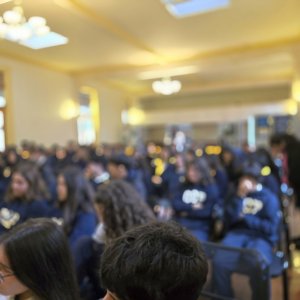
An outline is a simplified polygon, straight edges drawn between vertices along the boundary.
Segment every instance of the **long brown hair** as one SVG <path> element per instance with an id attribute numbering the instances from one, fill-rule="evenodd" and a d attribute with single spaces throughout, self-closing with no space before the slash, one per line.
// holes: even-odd
<path id="1" fill-rule="evenodd" d="M 13 174 L 19 173 L 28 183 L 28 190 L 22 198 L 22 201 L 30 202 L 34 200 L 44 200 L 49 198 L 49 194 L 45 183 L 40 173 L 37 165 L 33 162 L 22 162 L 18 164 L 13 172 Z M 9 202 L 15 200 L 12 190 L 12 182 L 11 180 L 5 197 L 5 201 Z"/>

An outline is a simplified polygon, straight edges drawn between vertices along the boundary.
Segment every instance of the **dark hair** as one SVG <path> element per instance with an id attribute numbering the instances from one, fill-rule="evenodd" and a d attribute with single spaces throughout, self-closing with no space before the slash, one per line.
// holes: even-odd
<path id="1" fill-rule="evenodd" d="M 108 164 L 112 164 L 118 166 L 122 165 L 128 170 L 129 170 L 133 167 L 133 163 L 129 157 L 124 154 L 117 154 L 112 156 L 111 156 L 108 161 Z"/>
<path id="2" fill-rule="evenodd" d="M 49 219 L 37 218 L 31 219 L 13 228 L 13 229 L 1 236 L 0 243 L 3 247 L 11 268 L 16 277 L 39 299 L 46 300 L 78 300 L 77 286 L 73 268 L 73 262 L 72 262 L 67 240 L 64 233 L 59 226 Z"/>
<path id="3" fill-rule="evenodd" d="M 28 162 L 22 162 L 18 164 L 16 168 L 13 172 L 13 174 L 18 173 L 27 181 L 29 187 L 27 193 L 21 199 L 29 202 L 35 200 L 44 200 L 49 198 L 49 194 L 45 183 L 39 171 L 38 167 L 36 163 L 27 161 Z M 5 197 L 6 201 L 11 201 L 15 200 L 12 191 L 12 180 L 10 183 Z"/>
<path id="4" fill-rule="evenodd" d="M 115 240 L 107 246 L 102 256 L 100 275 L 103 286 L 115 294 L 119 299 L 126 300 L 196 300 L 199 296 L 206 279 L 208 271 L 208 266 L 206 258 L 199 241 L 178 224 L 154 222 L 149 224 L 137 227 L 127 232 L 121 237 Z"/>
<path id="5" fill-rule="evenodd" d="M 272 174 L 274 175 L 279 185 L 280 185 L 281 179 L 280 179 L 278 167 L 276 166 L 272 157 L 269 151 L 266 149 L 262 147 L 261 147 L 257 149 L 254 154 L 254 159 L 264 167 L 265 166 L 266 166 L 270 167 L 271 173 Z"/>
<path id="6" fill-rule="evenodd" d="M 259 182 L 262 180 L 261 169 L 261 165 L 258 163 L 254 161 L 246 161 L 242 166 L 240 173 L 240 178 L 245 177 L 250 177 L 256 181 Z"/>
<path id="7" fill-rule="evenodd" d="M 103 220 L 106 237 L 109 240 L 119 236 L 132 227 L 146 223 L 155 219 L 154 215 L 148 205 L 144 202 L 139 194 L 135 189 L 135 188 L 128 183 L 122 180 L 113 180 L 106 184 L 101 185 L 96 194 L 95 200 L 96 204 L 102 204 L 104 207 L 104 213 Z"/>
<path id="8" fill-rule="evenodd" d="M 74 166 L 69 166 L 59 173 L 64 178 L 67 189 L 67 199 L 62 202 L 58 201 L 58 205 L 63 209 L 64 227 L 66 234 L 69 234 L 73 227 L 75 220 L 77 214 L 80 210 L 84 212 L 94 212 L 93 203 L 93 199 L 94 195 L 92 187 L 90 185 L 79 168 Z"/>
<path id="9" fill-rule="evenodd" d="M 186 170 L 187 172 L 189 168 L 194 167 L 201 175 L 200 183 L 205 185 L 212 184 L 214 181 L 211 175 L 208 163 L 206 159 L 204 158 L 199 158 L 194 160 L 186 163 Z M 189 180 L 186 175 L 186 180 L 188 184 Z"/>

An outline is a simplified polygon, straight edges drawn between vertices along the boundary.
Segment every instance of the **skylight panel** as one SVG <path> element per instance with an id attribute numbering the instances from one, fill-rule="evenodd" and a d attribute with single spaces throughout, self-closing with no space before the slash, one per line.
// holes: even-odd
<path id="1" fill-rule="evenodd" d="M 169 12 L 169 13 L 178 18 L 188 17 L 189 16 L 204 13 L 215 10 L 226 8 L 230 5 L 230 0 L 161 0 L 164 4 Z"/>
<path id="2" fill-rule="evenodd" d="M 25 46 L 36 50 L 55 46 L 63 45 L 67 43 L 68 43 L 68 39 L 64 36 L 57 33 L 51 31 L 47 34 L 42 36 L 33 36 L 30 38 L 24 41 L 19 42 L 20 44 Z"/>

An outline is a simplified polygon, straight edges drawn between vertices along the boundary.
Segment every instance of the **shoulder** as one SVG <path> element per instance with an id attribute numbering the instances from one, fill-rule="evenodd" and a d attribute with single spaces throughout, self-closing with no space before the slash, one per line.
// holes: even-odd
<path id="1" fill-rule="evenodd" d="M 79 221 L 89 221 L 94 222 L 95 220 L 95 223 L 97 218 L 95 213 L 93 212 L 89 212 L 79 211 L 76 215 L 76 220 Z"/>

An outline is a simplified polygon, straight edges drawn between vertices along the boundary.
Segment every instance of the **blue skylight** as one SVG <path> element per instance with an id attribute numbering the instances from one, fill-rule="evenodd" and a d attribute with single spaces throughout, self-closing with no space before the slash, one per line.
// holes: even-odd
<path id="1" fill-rule="evenodd" d="M 34 36 L 24 41 L 20 42 L 20 44 L 33 49 L 41 49 L 55 46 L 62 45 L 68 43 L 68 38 L 65 37 L 57 33 L 53 32 L 49 32 L 47 35 L 39 36 Z"/>
<path id="2" fill-rule="evenodd" d="M 230 4 L 230 0 L 161 0 L 165 5 L 168 11 L 174 16 L 178 18 L 181 18 L 193 15 L 207 12 L 211 11 L 228 7 Z"/>

